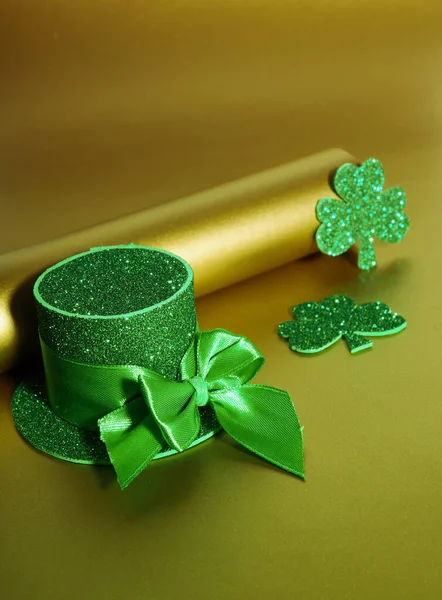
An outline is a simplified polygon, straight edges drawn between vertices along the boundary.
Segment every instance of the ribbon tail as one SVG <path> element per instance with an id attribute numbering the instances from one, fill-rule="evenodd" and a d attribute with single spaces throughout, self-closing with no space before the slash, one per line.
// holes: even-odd
<path id="1" fill-rule="evenodd" d="M 112 464 L 116 472 L 121 489 L 125 488 L 141 473 L 160 450 L 164 444 L 161 432 L 150 414 L 146 412 L 146 406 L 142 397 L 138 397 L 133 400 L 107 414 L 98 421 L 101 439 L 105 444 Z"/>
<path id="2" fill-rule="evenodd" d="M 259 385 L 245 385 L 238 387 L 212 392 L 211 397 L 211 402 L 221 425 L 229 435 L 246 448 L 271 463 L 295 475 L 304 478 L 303 442 L 302 431 L 292 402 L 287 392 L 271 387 Z"/>

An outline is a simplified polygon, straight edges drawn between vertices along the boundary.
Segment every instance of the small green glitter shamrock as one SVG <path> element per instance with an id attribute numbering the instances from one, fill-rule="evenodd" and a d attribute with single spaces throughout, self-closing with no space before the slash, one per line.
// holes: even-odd
<path id="1" fill-rule="evenodd" d="M 407 324 L 404 318 L 392 312 L 386 304 L 379 302 L 366 303 L 359 306 L 350 297 L 343 295 L 335 295 L 326 298 L 320 302 L 301 303 L 294 307 L 292 313 L 296 320 L 284 322 L 279 325 L 278 331 L 280 336 L 289 340 L 289 344 L 291 349 L 301 353 L 317 353 L 330 346 L 343 337 L 346 341 L 352 354 L 373 346 L 371 341 L 363 335 L 378 336 L 394 334 L 405 328 Z"/>
<path id="2" fill-rule="evenodd" d="M 370 158 L 359 167 L 352 164 L 344 164 L 338 169 L 334 178 L 334 188 L 337 194 L 342 200 L 327 198 L 320 199 L 316 206 L 316 215 L 321 224 L 316 233 L 316 241 L 320 251 L 331 256 L 336 256 L 345 252 L 360 238 L 358 262 L 358 267 L 367 270 L 377 265 L 373 244 L 374 237 L 392 244 L 401 241 L 409 229 L 409 218 L 403 212 L 406 202 L 405 192 L 398 186 L 383 191 L 384 179 L 384 171 L 382 165 L 377 159 Z"/>

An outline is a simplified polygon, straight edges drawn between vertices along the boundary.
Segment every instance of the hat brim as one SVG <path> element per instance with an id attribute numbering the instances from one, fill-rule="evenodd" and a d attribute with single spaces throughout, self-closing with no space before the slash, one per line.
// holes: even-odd
<path id="1" fill-rule="evenodd" d="M 16 389 L 12 398 L 12 414 L 17 429 L 25 440 L 37 449 L 56 458 L 71 462 L 95 465 L 109 465 L 110 461 L 105 445 L 100 439 L 99 433 L 82 429 L 60 418 L 50 407 L 44 386 L 23 381 Z M 207 440 L 221 429 L 214 412 L 210 405 L 200 408 L 201 426 L 199 435 L 189 448 L 197 445 Z M 166 457 L 178 453 L 166 443 L 160 452 L 155 456 L 154 460 Z"/>

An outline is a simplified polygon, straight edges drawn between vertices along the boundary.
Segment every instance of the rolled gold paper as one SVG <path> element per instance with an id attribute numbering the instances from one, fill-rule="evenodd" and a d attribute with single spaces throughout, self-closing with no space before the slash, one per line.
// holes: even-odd
<path id="1" fill-rule="evenodd" d="M 201 296 L 317 251 L 314 234 L 318 226 L 315 213 L 315 204 L 323 196 L 335 196 L 329 184 L 337 168 L 344 163 L 356 161 L 351 155 L 341 149 L 331 149 L 295 161 L 188 197 L 158 205 L 135 214 L 98 225 L 66 236 L 0 256 L 0 373 L 11 368 L 19 359 L 37 347 L 37 332 L 32 293 L 33 284 L 37 276 L 49 266 L 69 256 L 89 249 L 94 246 L 132 243 L 143 244 L 172 251 L 189 262 L 195 273 L 195 295 Z"/>

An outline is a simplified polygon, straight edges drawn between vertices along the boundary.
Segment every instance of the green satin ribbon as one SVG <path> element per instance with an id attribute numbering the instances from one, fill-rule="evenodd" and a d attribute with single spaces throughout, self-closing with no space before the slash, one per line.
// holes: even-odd
<path id="1" fill-rule="evenodd" d="M 195 441 L 200 429 L 199 407 L 211 404 L 222 428 L 241 445 L 270 462 L 291 473 L 303 477 L 303 448 L 302 431 L 292 402 L 287 392 L 263 385 L 245 385 L 257 374 L 265 359 L 249 340 L 221 329 L 197 332 L 180 365 L 178 381 L 169 380 L 155 372 L 138 366 L 90 365 L 63 359 L 42 343 L 50 404 L 59 415 L 81 427 L 92 428 L 97 424 L 122 489 L 126 487 L 149 463 L 161 449 L 165 442 L 178 451 L 183 451 Z"/>

